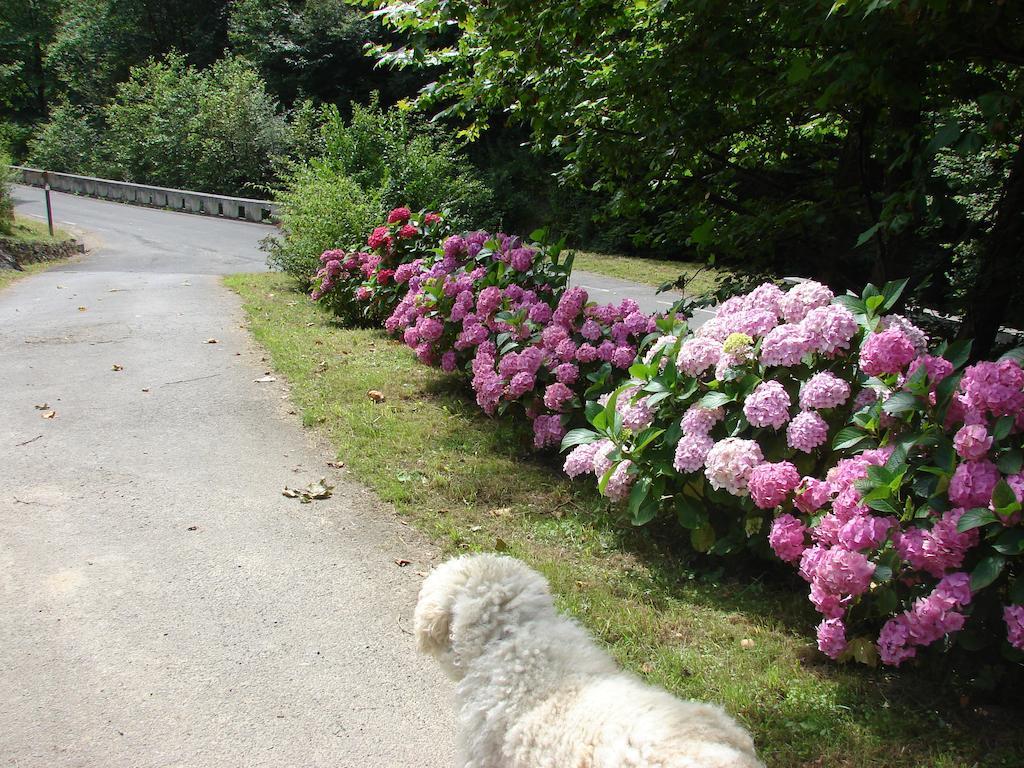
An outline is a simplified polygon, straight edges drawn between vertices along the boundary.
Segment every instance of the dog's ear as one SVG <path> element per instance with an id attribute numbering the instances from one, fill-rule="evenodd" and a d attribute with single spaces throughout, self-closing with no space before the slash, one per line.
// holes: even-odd
<path id="1" fill-rule="evenodd" d="M 420 652 L 436 655 L 449 649 L 450 644 L 448 635 L 451 617 L 451 603 L 443 604 L 427 596 L 421 596 L 416 607 L 414 617 L 414 632 Z"/>
<path id="2" fill-rule="evenodd" d="M 458 592 L 465 584 L 467 558 L 456 558 L 443 564 L 432 572 L 422 585 L 414 614 L 414 631 L 419 651 L 437 656 L 451 650 L 449 634 L 452 610 Z"/>

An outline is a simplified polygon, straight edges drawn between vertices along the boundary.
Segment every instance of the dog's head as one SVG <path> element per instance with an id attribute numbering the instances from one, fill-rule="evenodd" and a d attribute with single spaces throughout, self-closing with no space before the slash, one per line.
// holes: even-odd
<path id="1" fill-rule="evenodd" d="M 449 675 L 457 679 L 463 676 L 468 665 L 481 654 L 490 640 L 554 610 L 547 582 L 542 576 L 514 558 L 491 554 L 461 556 L 445 562 L 431 573 L 422 585 L 414 615 L 414 633 L 420 650 L 436 657 Z"/>

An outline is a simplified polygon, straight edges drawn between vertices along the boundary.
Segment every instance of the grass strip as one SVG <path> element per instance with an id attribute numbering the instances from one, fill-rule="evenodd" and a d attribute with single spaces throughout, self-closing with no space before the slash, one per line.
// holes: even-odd
<path id="1" fill-rule="evenodd" d="M 685 275 L 691 279 L 686 286 L 686 295 L 695 295 L 714 289 L 722 272 L 701 263 L 581 251 L 574 251 L 574 267 L 578 269 L 656 287 Z"/>
<path id="2" fill-rule="evenodd" d="M 325 431 L 350 472 L 451 553 L 482 549 L 507 551 L 538 568 L 550 579 L 561 606 L 588 627 L 627 668 L 681 696 L 719 702 L 753 731 L 761 756 L 771 768 L 918 768 L 1007 768 L 1024 764 L 1024 739 L 1013 712 L 966 705 L 924 673 L 909 669 L 897 672 L 831 665 L 819 658 L 811 640 L 816 617 L 805 598 L 805 584 L 750 574 L 742 580 L 680 557 L 670 548 L 672 527 L 635 529 L 619 525 L 614 511 L 584 483 L 573 483 L 530 451 L 524 426 L 510 419 L 487 419 L 453 377 L 417 363 L 409 350 L 388 339 L 381 331 L 341 328 L 332 317 L 297 292 L 284 275 L 264 274 L 229 276 L 226 284 L 240 294 L 255 338 L 269 351 L 275 368 L 291 382 L 293 398 L 305 425 Z M 379 389 L 386 401 L 375 404 L 366 391 Z"/>

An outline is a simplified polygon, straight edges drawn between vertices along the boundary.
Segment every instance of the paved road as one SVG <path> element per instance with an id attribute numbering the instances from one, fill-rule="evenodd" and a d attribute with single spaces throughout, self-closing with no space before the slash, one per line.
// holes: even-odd
<path id="1" fill-rule="evenodd" d="M 366 492 L 325 466 L 332 453 L 302 430 L 278 383 L 254 383 L 267 368 L 246 332 L 238 299 L 219 283 L 218 274 L 264 268 L 256 243 L 269 228 L 55 195 L 57 218 L 95 233 L 96 249 L 87 256 L 18 282 L 0 294 L 0 766 L 359 766 L 439 766 L 451 764 L 450 687 L 433 664 L 415 654 L 407 627 L 420 576 L 430 565 L 433 552 Z M 305 506 L 281 495 L 282 486 L 308 483 L 326 474 L 338 483 L 333 498 Z M 40 192 L 19 187 L 14 191 L 19 212 L 41 214 Z M 404 569 L 393 564 L 400 557 L 414 561 Z M 57 418 L 43 419 L 43 403 Z"/>

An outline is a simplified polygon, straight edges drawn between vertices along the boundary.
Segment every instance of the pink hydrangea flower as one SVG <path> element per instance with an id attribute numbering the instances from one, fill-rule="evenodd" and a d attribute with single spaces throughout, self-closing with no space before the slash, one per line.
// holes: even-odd
<path id="1" fill-rule="evenodd" d="M 552 410 L 561 411 L 568 402 L 572 400 L 574 394 L 570 388 L 560 382 L 556 382 L 547 386 L 543 398 L 545 406 Z"/>
<path id="2" fill-rule="evenodd" d="M 368 238 L 367 243 L 370 248 L 376 250 L 389 247 L 391 243 L 391 238 L 390 233 L 387 227 L 376 227 Z"/>
<path id="3" fill-rule="evenodd" d="M 900 328 L 895 326 L 887 330 L 869 335 L 862 345 L 860 355 L 860 368 L 869 375 L 876 376 L 899 373 L 917 357 L 918 353 L 911 341 Z"/>
<path id="4" fill-rule="evenodd" d="M 828 437 L 828 425 L 816 411 L 804 411 L 797 415 L 790 423 L 787 429 L 787 442 L 789 446 L 797 450 L 809 453 L 826 442 Z"/>
<path id="5" fill-rule="evenodd" d="M 595 441 L 587 444 L 578 445 L 570 451 L 564 462 L 563 469 L 570 478 L 575 478 L 581 475 L 593 472 L 594 464 L 594 457 L 597 450 L 603 446 L 600 442 Z"/>
<path id="6" fill-rule="evenodd" d="M 810 477 L 804 477 L 794 496 L 794 503 L 797 509 L 809 515 L 814 513 L 828 502 L 830 498 L 829 483 Z"/>
<path id="7" fill-rule="evenodd" d="M 845 626 L 842 620 L 837 618 L 823 620 L 818 626 L 816 632 L 818 649 L 834 660 L 838 658 L 846 651 L 847 641 L 845 631 Z"/>
<path id="8" fill-rule="evenodd" d="M 864 593 L 870 584 L 876 566 L 861 553 L 835 547 L 824 552 L 814 572 L 814 581 L 830 593 L 837 596 L 857 596 Z"/>
<path id="9" fill-rule="evenodd" d="M 910 378 L 922 365 L 925 367 L 927 378 L 932 389 L 941 381 L 949 376 L 954 370 L 952 363 L 941 357 L 929 355 L 922 355 L 914 360 L 907 369 L 907 378 Z"/>
<path id="10" fill-rule="evenodd" d="M 851 341 L 859 329 L 856 319 L 852 313 L 844 307 L 830 304 L 810 310 L 800 324 L 808 332 L 814 350 L 825 355 L 832 355 L 839 350 L 849 349 Z"/>
<path id="11" fill-rule="evenodd" d="M 757 442 L 738 438 L 727 438 L 718 442 L 710 449 L 705 462 L 705 475 L 714 489 L 723 489 L 735 496 L 747 496 L 748 482 L 754 467 L 763 462 L 763 455 Z"/>
<path id="12" fill-rule="evenodd" d="M 610 476 L 605 489 L 605 495 L 610 499 L 614 501 L 622 501 L 628 496 L 634 477 L 634 476 L 628 472 L 633 463 L 629 460 L 622 460 Z"/>
<path id="13" fill-rule="evenodd" d="M 877 644 L 880 659 L 885 664 L 891 666 L 898 666 L 907 660 L 916 656 L 916 649 L 908 643 L 908 632 L 904 615 L 900 615 L 887 621 L 880 632 Z"/>
<path id="14" fill-rule="evenodd" d="M 1013 647 L 1019 650 L 1024 650 L 1024 605 L 1013 604 L 1005 607 L 1003 613 L 1003 618 L 1007 628 L 1007 640 Z"/>
<path id="15" fill-rule="evenodd" d="M 895 550 L 899 556 L 919 570 L 923 570 L 936 577 L 941 577 L 949 570 L 961 567 L 967 552 L 978 544 L 980 535 L 976 528 L 962 533 L 956 527 L 965 511 L 962 507 L 946 511 L 934 524 L 930 530 L 911 528 L 894 535 L 893 540 Z"/>
<path id="16" fill-rule="evenodd" d="M 387 218 L 388 224 L 403 223 L 408 222 L 411 217 L 411 210 L 407 207 L 399 207 L 390 211 Z"/>
<path id="17" fill-rule="evenodd" d="M 724 410 L 720 408 L 710 409 L 704 408 L 697 404 L 693 404 L 685 412 L 680 423 L 681 428 L 684 434 L 693 435 L 705 435 L 709 433 L 716 423 L 724 419 Z"/>
<path id="18" fill-rule="evenodd" d="M 534 259 L 536 252 L 529 248 L 517 248 L 510 253 L 510 263 L 513 268 L 518 271 L 523 272 L 527 271 L 532 268 Z"/>
<path id="19" fill-rule="evenodd" d="M 989 434 L 985 426 L 978 424 L 963 426 L 956 434 L 953 441 L 956 452 L 964 459 L 968 461 L 978 461 L 986 457 L 993 443 L 993 439 Z"/>
<path id="20" fill-rule="evenodd" d="M 824 371 L 816 374 L 804 383 L 800 391 L 799 399 L 800 407 L 805 410 L 834 408 L 843 405 L 850 397 L 850 387 L 848 383 L 828 371 Z"/>
<path id="21" fill-rule="evenodd" d="M 714 444 L 714 440 L 705 433 L 684 434 L 677 445 L 674 456 L 673 465 L 677 472 L 686 473 L 695 472 L 703 467 L 707 456 Z"/>
<path id="22" fill-rule="evenodd" d="M 879 330 L 884 331 L 893 328 L 898 328 L 911 343 L 919 355 L 923 355 L 927 351 L 928 337 L 923 331 L 903 316 L 898 314 L 890 314 L 881 318 L 879 324 Z"/>
<path id="23" fill-rule="evenodd" d="M 697 377 L 716 364 L 721 352 L 722 346 L 720 342 L 712 339 L 695 337 L 686 341 L 681 345 L 676 362 L 677 368 L 688 376 Z"/>
<path id="24" fill-rule="evenodd" d="M 579 370 L 577 366 L 571 363 L 563 363 L 555 367 L 554 371 L 557 381 L 566 385 L 571 385 L 576 382 L 579 376 Z"/>
<path id="25" fill-rule="evenodd" d="M 948 493 L 950 501 L 959 507 L 971 508 L 988 506 L 991 500 L 993 491 L 1001 476 L 997 467 L 990 460 L 962 462 L 958 465 L 951 480 Z"/>
<path id="26" fill-rule="evenodd" d="M 959 387 L 963 394 L 965 407 L 969 410 L 990 414 L 997 418 L 1004 415 L 1018 416 L 1024 408 L 1024 372 L 1014 360 L 1005 360 L 997 363 L 981 362 L 968 367 L 965 371 Z"/>
<path id="27" fill-rule="evenodd" d="M 770 426 L 775 429 L 779 428 L 789 420 L 790 397 L 781 383 L 772 380 L 760 383 L 747 398 L 743 407 L 744 414 L 751 425 L 755 427 L 765 427 Z"/>
<path id="28" fill-rule="evenodd" d="M 757 506 L 762 509 L 770 509 L 780 505 L 786 500 L 789 495 L 800 483 L 800 475 L 795 466 L 787 461 L 773 463 L 763 463 L 755 466 L 751 472 L 748 482 L 748 488 L 752 499 Z"/>
<path id="29" fill-rule="evenodd" d="M 556 415 L 541 415 L 536 418 L 533 423 L 534 437 L 534 447 L 541 448 L 557 445 L 565 435 L 566 430 L 561 421 L 560 417 Z"/>
<path id="30" fill-rule="evenodd" d="M 766 310 L 778 317 L 782 317 L 782 300 L 785 294 L 779 287 L 772 283 L 763 283 L 743 297 L 743 307 L 748 310 Z"/>
<path id="31" fill-rule="evenodd" d="M 770 545 L 777 556 L 785 562 L 795 563 L 800 560 L 805 548 L 804 543 L 807 530 L 803 523 L 797 518 L 787 513 L 780 515 L 773 521 L 768 540 Z"/>
<path id="32" fill-rule="evenodd" d="M 812 309 L 830 304 L 834 296 L 831 290 L 819 282 L 810 280 L 801 282 L 794 286 L 781 298 L 780 305 L 784 317 L 788 323 L 799 323 Z"/>
<path id="33" fill-rule="evenodd" d="M 878 517 L 867 514 L 851 516 L 839 529 L 836 538 L 839 544 L 852 551 L 858 551 L 878 548 L 886 539 L 890 530 L 897 525 L 897 521 L 890 517 Z"/>
<path id="34" fill-rule="evenodd" d="M 441 367 L 443 371 L 449 373 L 453 372 L 456 368 L 457 361 L 455 351 L 449 350 L 442 354 L 441 361 Z"/>
<path id="35" fill-rule="evenodd" d="M 414 237 L 418 234 L 417 228 L 411 224 L 405 224 L 397 231 L 397 236 L 402 239 L 408 239 Z"/>
<path id="36" fill-rule="evenodd" d="M 800 324 L 785 324 L 775 328 L 763 338 L 761 350 L 761 363 L 767 367 L 776 366 L 794 366 L 800 363 L 803 356 L 815 350 L 814 339 L 809 331 Z"/>

